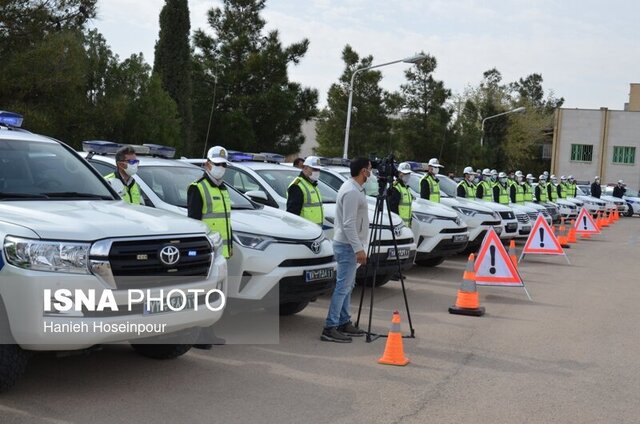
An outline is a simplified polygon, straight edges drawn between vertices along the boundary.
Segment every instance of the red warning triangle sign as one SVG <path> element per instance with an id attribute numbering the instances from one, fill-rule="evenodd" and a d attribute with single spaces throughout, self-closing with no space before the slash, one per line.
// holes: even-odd
<path id="1" fill-rule="evenodd" d="M 575 229 L 577 234 L 600 234 L 601 232 L 592 217 L 590 213 L 583 207 L 580 212 L 574 224 Z"/>
<path id="2" fill-rule="evenodd" d="M 523 282 L 517 270 L 508 255 L 501 241 L 492 227 L 486 234 L 482 243 L 475 265 L 475 276 L 476 284 L 481 285 L 518 286 L 524 286 Z"/>
<path id="3" fill-rule="evenodd" d="M 535 222 L 521 254 L 539 254 L 560 255 L 564 255 L 564 251 L 561 246 L 561 245 L 543 216 L 540 214 Z"/>

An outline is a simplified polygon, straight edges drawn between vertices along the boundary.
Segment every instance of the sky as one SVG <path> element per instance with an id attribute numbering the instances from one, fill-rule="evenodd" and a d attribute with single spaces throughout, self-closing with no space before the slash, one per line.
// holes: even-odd
<path id="1" fill-rule="evenodd" d="M 286 45 L 308 38 L 310 42 L 309 50 L 300 63 L 289 68 L 289 79 L 319 90 L 320 107 L 325 106 L 327 89 L 339 78 L 344 68 L 340 51 L 349 43 L 360 56 L 373 55 L 375 65 L 401 59 L 423 51 L 434 56 L 439 61 L 435 76 L 456 94 L 461 94 L 467 86 L 478 85 L 484 71 L 496 67 L 502 74 L 504 82 L 515 81 L 532 73 L 542 73 L 544 89 L 565 98 L 564 108 L 605 108 L 621 110 L 628 99 L 630 82 L 640 83 L 640 39 L 637 22 L 640 12 L 640 2 L 613 0 L 607 2 L 590 0 L 325 0 L 267 0 L 263 15 L 267 31 L 278 30 L 282 42 Z M 142 52 L 147 62 L 152 64 L 154 47 L 159 31 L 159 15 L 165 0 L 98 0 L 98 16 L 92 23 L 104 36 L 114 52 L 124 59 L 132 54 Z M 206 10 L 223 5 L 219 0 L 190 0 L 191 28 L 211 32 L 206 21 Z M 402 63 L 380 68 L 384 76 L 381 86 L 395 92 L 404 82 L 404 71 L 409 65 Z"/>

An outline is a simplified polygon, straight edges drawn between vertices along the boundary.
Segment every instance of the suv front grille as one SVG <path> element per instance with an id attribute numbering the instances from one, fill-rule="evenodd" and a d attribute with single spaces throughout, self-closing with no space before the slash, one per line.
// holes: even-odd
<path id="1" fill-rule="evenodd" d="M 529 216 L 526 214 L 516 214 L 516 219 L 517 217 L 518 222 L 522 223 L 526 223 L 530 222 Z"/>
<path id="2" fill-rule="evenodd" d="M 508 220 L 515 219 L 514 213 L 511 211 L 505 211 L 503 212 L 499 212 L 500 215 L 502 219 L 506 219 Z"/>
<path id="3" fill-rule="evenodd" d="M 300 267 L 321 265 L 330 263 L 334 261 L 334 256 L 325 256 L 327 257 L 311 258 L 295 259 L 291 259 L 285 260 L 279 264 L 279 267 Z"/>
<path id="4" fill-rule="evenodd" d="M 527 214 L 529 217 L 530 221 L 535 221 L 537 219 L 538 213 L 536 212 L 528 212 Z"/>
<path id="5" fill-rule="evenodd" d="M 155 287 L 172 283 L 171 279 L 175 277 L 182 284 L 201 280 L 208 275 L 211 263 L 212 247 L 206 237 L 180 237 L 174 238 L 122 241 L 114 241 L 108 254 L 113 276 L 119 289 Z M 169 245 L 175 246 L 181 254 L 178 262 L 173 265 L 165 265 L 160 259 L 159 253 L 162 248 Z"/>

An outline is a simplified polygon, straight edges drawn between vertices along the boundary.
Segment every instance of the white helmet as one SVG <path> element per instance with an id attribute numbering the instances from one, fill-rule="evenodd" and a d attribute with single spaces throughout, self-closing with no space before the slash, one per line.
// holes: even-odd
<path id="1" fill-rule="evenodd" d="M 220 146 L 214 146 L 209 149 L 207 153 L 207 159 L 212 162 L 219 164 L 223 163 L 227 163 L 228 153 L 224 147 Z"/>
<path id="2" fill-rule="evenodd" d="M 439 168 L 444 168 L 444 166 L 440 164 L 437 158 L 433 158 L 429 160 L 428 165 L 429 166 Z"/>
<path id="3" fill-rule="evenodd" d="M 530 174 L 527 174 L 526 179 L 529 180 L 533 180 L 531 181 L 535 180 L 535 178 L 532 174 L 528 173 Z"/>
<path id="4" fill-rule="evenodd" d="M 562 175 L 560 179 L 562 180 L 560 181 L 566 181 L 567 177 L 566 179 L 566 176 Z"/>
<path id="5" fill-rule="evenodd" d="M 549 176 L 549 172 L 548 171 L 544 171 L 543 174 L 544 175 L 547 177 Z"/>
<path id="6" fill-rule="evenodd" d="M 491 174 L 491 173 L 490 169 L 486 168 L 482 170 L 482 175 L 485 176 L 490 176 Z"/>
<path id="7" fill-rule="evenodd" d="M 401 162 L 397 167 L 398 172 L 400 172 L 404 174 L 409 174 L 412 172 L 411 165 L 407 162 Z"/>
<path id="8" fill-rule="evenodd" d="M 498 175 L 499 178 L 506 178 L 507 176 L 508 175 L 504 172 L 500 172 Z"/>
<path id="9" fill-rule="evenodd" d="M 538 179 L 540 180 L 538 181 L 546 181 L 547 177 L 545 176 L 547 175 L 541 174 Z"/>
<path id="10" fill-rule="evenodd" d="M 320 162 L 320 158 L 317 156 L 308 156 L 303 163 L 303 166 L 307 166 L 315 169 L 319 169 L 321 167 Z"/>
<path id="11" fill-rule="evenodd" d="M 523 173 L 519 170 L 515 172 L 515 176 L 518 177 L 523 177 Z"/>
<path id="12" fill-rule="evenodd" d="M 494 176 L 494 175 L 498 175 L 498 172 L 494 169 L 491 170 L 491 175 Z"/>
<path id="13" fill-rule="evenodd" d="M 464 168 L 463 173 L 464 174 L 474 175 L 476 174 L 473 169 L 472 167 L 468 166 Z"/>

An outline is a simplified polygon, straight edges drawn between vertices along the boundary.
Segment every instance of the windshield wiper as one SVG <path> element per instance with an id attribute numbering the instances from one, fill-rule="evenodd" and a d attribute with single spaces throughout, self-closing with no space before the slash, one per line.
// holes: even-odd
<path id="1" fill-rule="evenodd" d="M 44 194 L 27 193 L 7 192 L 0 192 L 0 200 L 13 199 L 46 199 L 49 197 Z"/>
<path id="2" fill-rule="evenodd" d="M 87 193 L 68 191 L 70 192 L 55 192 L 43 193 L 41 194 L 50 198 L 75 198 L 92 199 L 111 200 L 115 200 L 111 196 L 101 195 L 96 194 L 92 193 Z"/>

